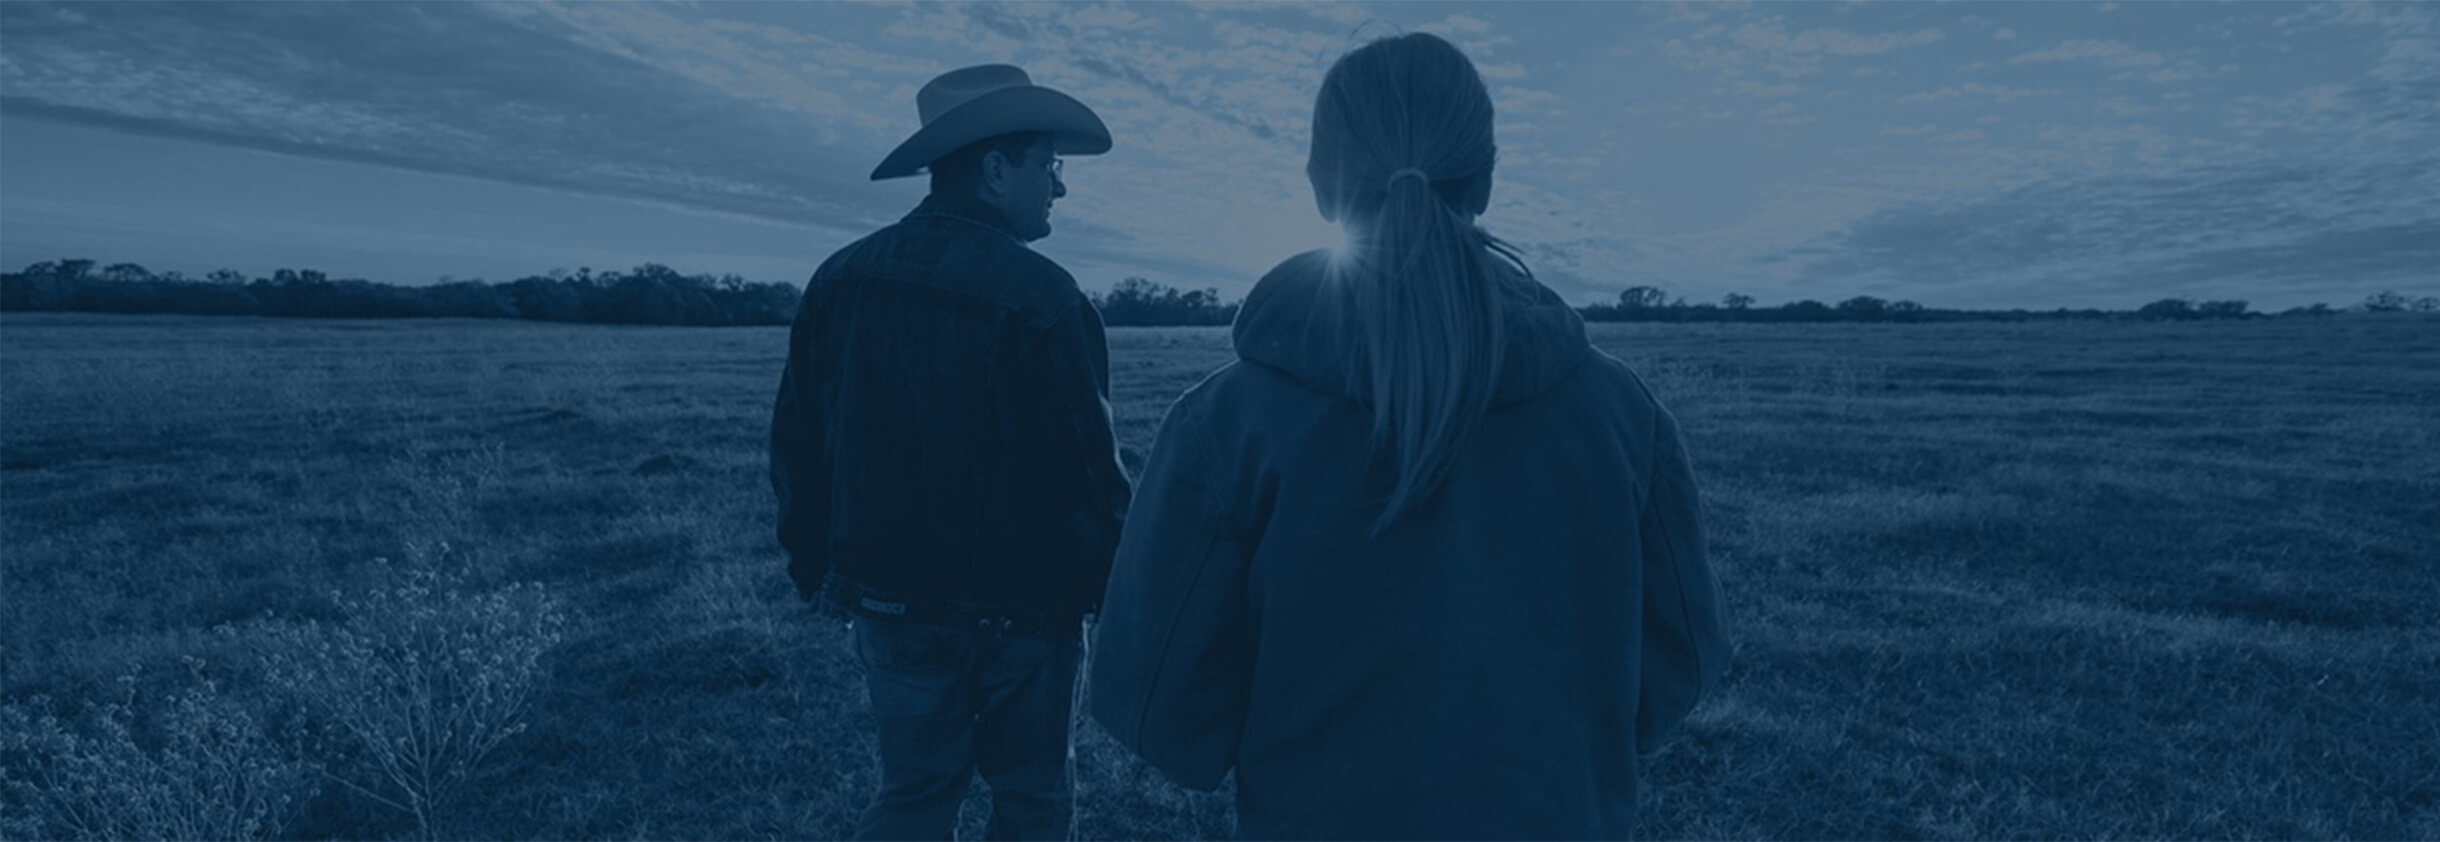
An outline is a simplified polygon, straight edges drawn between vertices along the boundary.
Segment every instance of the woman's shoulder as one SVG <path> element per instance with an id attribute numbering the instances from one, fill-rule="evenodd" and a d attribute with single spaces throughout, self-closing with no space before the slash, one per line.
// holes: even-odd
<path id="1" fill-rule="evenodd" d="M 1305 398 L 1324 399 L 1329 397 L 1272 368 L 1238 359 L 1218 367 L 1179 395 L 1170 412 L 1191 414 L 1205 419 L 1235 414 L 1232 409 L 1278 404 L 1283 401 Z M 1257 407 L 1244 413 L 1258 416 L 1263 413 Z"/>
<path id="2" fill-rule="evenodd" d="M 1249 302 L 1258 297 L 1266 297 L 1284 288 L 1300 288 L 1308 286 L 1308 282 L 1322 278 L 1327 272 L 1332 260 L 1333 249 L 1315 249 L 1286 257 L 1258 278 L 1248 295 Z"/>
<path id="3" fill-rule="evenodd" d="M 1586 362 L 1580 369 L 1572 384 L 1582 393 L 1632 420 L 1650 422 L 1668 410 L 1644 378 L 1631 365 L 1599 348 L 1591 348 Z"/>

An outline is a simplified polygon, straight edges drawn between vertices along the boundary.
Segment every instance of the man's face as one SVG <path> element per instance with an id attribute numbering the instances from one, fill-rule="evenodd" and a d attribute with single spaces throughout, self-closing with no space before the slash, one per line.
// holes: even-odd
<path id="1" fill-rule="evenodd" d="M 1053 201 L 1067 194 L 1059 172 L 1061 165 L 1055 154 L 1052 140 L 1043 137 L 1030 149 L 1023 160 L 1011 162 L 1004 168 L 998 181 L 997 204 L 1013 225 L 1018 238 L 1029 242 L 1048 236 L 1051 231 L 1049 215 Z"/>

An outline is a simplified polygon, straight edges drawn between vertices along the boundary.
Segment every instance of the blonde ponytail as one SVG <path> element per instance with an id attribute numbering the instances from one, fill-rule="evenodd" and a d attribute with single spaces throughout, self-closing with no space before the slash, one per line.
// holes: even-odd
<path id="1" fill-rule="evenodd" d="M 1348 361 L 1371 403 L 1373 455 L 1395 467 L 1397 481 L 1372 531 L 1376 535 L 1421 507 L 1435 494 L 1468 439 L 1491 409 L 1506 346 L 1500 279 L 1489 264 L 1495 252 L 1514 257 L 1471 222 L 1486 202 L 1494 157 L 1489 96 L 1470 62 L 1450 44 L 1426 33 L 1374 41 L 1342 58 L 1329 72 L 1317 101 L 1309 172 L 1322 213 L 1348 227 L 1351 245 L 1334 272 L 1362 350 Z"/>

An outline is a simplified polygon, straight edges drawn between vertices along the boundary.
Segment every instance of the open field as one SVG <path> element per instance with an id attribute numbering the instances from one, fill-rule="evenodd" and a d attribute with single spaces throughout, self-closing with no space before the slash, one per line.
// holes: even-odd
<path id="1" fill-rule="evenodd" d="M 2440 320 L 2399 316 L 2192 324 L 1596 325 L 1596 343 L 1637 367 L 1679 414 L 1695 455 L 1739 659 L 1724 688 L 1648 768 L 1641 835 L 1653 838 L 2440 838 Z M 771 534 L 763 436 L 785 342 L 782 329 L 627 328 L 496 322 L 319 321 L 10 314 L 0 331 L 0 701 L 87 728 L 105 698 L 142 710 L 207 677 L 271 733 L 264 751 L 318 753 L 332 781 L 363 760 L 308 728 L 296 743 L 275 725 L 310 721 L 264 663 L 284 629 L 343 623 L 404 564 L 448 568 L 471 590 L 538 581 L 566 617 L 519 734 L 507 737 L 428 831 L 465 838 L 800 838 L 844 835 L 875 780 L 859 679 L 843 634 L 796 603 Z M 1221 837 L 1230 825 L 1225 797 L 1172 790 L 1089 728 L 1080 742 L 1080 834 L 1088 838 Z M 1118 433 L 1133 462 L 1172 397 L 1230 356 L 1224 329 L 1119 329 L 1111 331 Z M 298 806 L 284 836 L 378 838 L 422 833 L 410 813 L 328 782 Z M 21 789 L 0 796 L 0 834 L 52 836 Z"/>

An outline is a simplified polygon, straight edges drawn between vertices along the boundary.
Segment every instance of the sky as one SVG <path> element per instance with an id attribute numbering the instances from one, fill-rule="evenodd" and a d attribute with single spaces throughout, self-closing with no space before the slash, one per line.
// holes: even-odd
<path id="1" fill-rule="evenodd" d="M 1006 61 L 1093 107 L 1114 133 L 1108 155 L 1069 158 L 1053 236 L 1034 244 L 1095 290 L 1130 276 L 1236 296 L 1286 255 L 1339 241 L 1315 210 L 1303 169 L 1314 92 L 1333 59 L 1373 38 L 1420 30 L 1448 37 L 1475 61 L 1494 98 L 1500 162 L 1484 227 L 1521 247 L 1538 277 L 1573 302 L 1591 303 L 1643 284 L 1698 302 L 1742 292 L 1765 304 L 1869 295 L 1939 307 L 2133 307 L 2159 298 L 2244 299 L 2259 309 L 2357 301 L 2377 290 L 2440 295 L 2440 4 L 2388 3 L 1157 3 L 520 3 L 0 3 L 0 266 L 77 256 L 199 275 L 224 266 L 260 276 L 285 266 L 401 284 L 665 264 L 681 271 L 800 283 L 830 252 L 903 215 L 926 190 L 923 178 L 870 182 L 871 168 L 918 126 L 914 92 L 933 75 L 965 65 Z"/>

